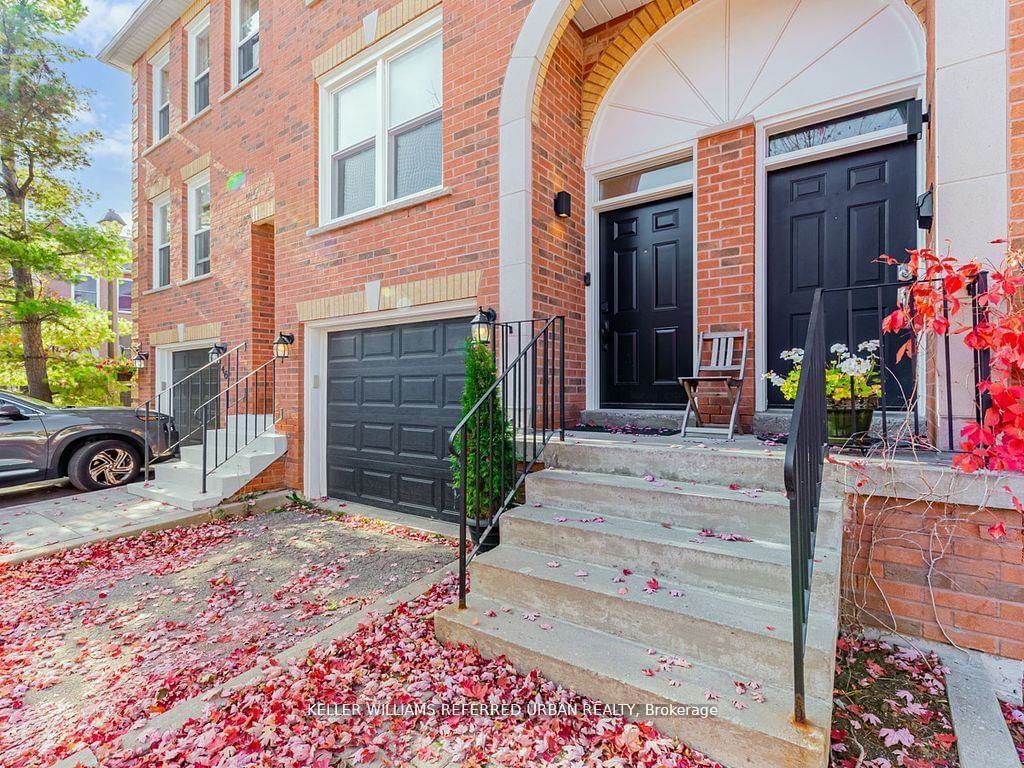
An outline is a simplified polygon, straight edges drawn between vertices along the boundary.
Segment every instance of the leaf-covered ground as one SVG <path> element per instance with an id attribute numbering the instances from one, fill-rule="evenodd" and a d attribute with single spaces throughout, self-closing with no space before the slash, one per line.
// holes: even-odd
<path id="1" fill-rule="evenodd" d="M 347 763 L 409 766 L 417 757 L 425 765 L 500 766 L 529 768 L 552 765 L 624 768 L 647 766 L 665 768 L 713 768 L 716 764 L 661 736 L 648 725 L 581 712 L 548 716 L 507 714 L 491 717 L 472 711 L 471 707 L 543 704 L 551 711 L 582 707 L 585 700 L 534 673 L 522 676 L 505 659 L 485 660 L 473 647 L 443 646 L 434 639 L 432 614 L 453 600 L 455 581 L 450 577 L 414 601 L 400 605 L 391 614 L 374 616 L 354 633 L 334 641 L 329 647 L 315 648 L 301 662 L 285 668 L 269 661 L 255 682 L 224 694 L 203 713 L 174 732 L 149 734 L 151 749 L 145 754 L 125 752 L 107 757 L 104 768 L 162 768 L 169 765 L 258 766 L 326 768 Z M 319 704 L 327 707 L 360 704 L 362 711 L 309 710 Z M 373 704 L 392 706 L 392 712 L 374 712 Z"/>
<path id="2" fill-rule="evenodd" d="M 1024 766 L 1024 706 L 1015 706 L 1005 702 L 1000 702 L 1009 730 L 1017 751 L 1022 766 Z"/>
<path id="3" fill-rule="evenodd" d="M 832 731 L 832 768 L 958 768 L 959 764 L 944 678 L 946 671 L 935 654 L 924 655 L 913 649 L 895 646 L 885 642 L 844 635 L 839 640 L 836 657 L 835 702 Z"/>
<path id="4" fill-rule="evenodd" d="M 262 658 L 287 648 L 383 595 L 419 578 L 453 559 L 452 543 L 435 536 L 357 517 L 332 518 L 297 508 L 245 520 L 216 523 L 103 542 L 0 569 L 0 767 L 25 768 L 48 765 L 87 746 L 99 752 L 130 727 L 257 665 Z"/>

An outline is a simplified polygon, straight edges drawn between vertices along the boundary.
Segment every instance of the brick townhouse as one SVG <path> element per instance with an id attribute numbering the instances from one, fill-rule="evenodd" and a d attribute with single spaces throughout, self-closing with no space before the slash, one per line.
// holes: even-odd
<path id="1" fill-rule="evenodd" d="M 685 401 L 676 378 L 691 371 L 699 331 L 748 329 L 750 373 L 739 416 L 745 429 L 786 405 L 761 377 L 786 349 L 803 344 L 813 291 L 897 279 L 876 257 L 930 244 L 966 257 L 999 260 L 1005 236 L 1024 246 L 1024 3 L 1020 0 L 224 0 L 145 0 L 99 57 L 133 76 L 134 318 L 150 362 L 140 377 L 140 402 L 206 363 L 210 345 L 246 343 L 242 363 L 251 369 L 267 360 L 279 331 L 296 334 L 290 360 L 279 369 L 276 396 L 288 450 L 261 481 L 320 496 L 357 500 L 423 514 L 446 515 L 449 473 L 445 432 L 458 418 L 464 339 L 477 308 L 494 308 L 500 321 L 565 315 L 568 419 L 591 412 L 680 409 Z M 966 413 L 974 401 L 958 392 L 954 406 Z"/>

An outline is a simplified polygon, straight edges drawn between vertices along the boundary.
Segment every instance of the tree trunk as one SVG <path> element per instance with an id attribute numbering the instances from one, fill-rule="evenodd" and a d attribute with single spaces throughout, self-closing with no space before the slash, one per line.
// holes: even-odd
<path id="1" fill-rule="evenodd" d="M 46 366 L 46 357 L 43 343 L 41 318 L 34 316 L 28 316 L 20 321 L 20 326 L 27 382 L 30 396 L 52 403 L 52 392 L 49 384 Z M 13 271 L 17 300 L 32 299 L 34 292 L 31 271 L 22 267 L 14 267 Z"/>

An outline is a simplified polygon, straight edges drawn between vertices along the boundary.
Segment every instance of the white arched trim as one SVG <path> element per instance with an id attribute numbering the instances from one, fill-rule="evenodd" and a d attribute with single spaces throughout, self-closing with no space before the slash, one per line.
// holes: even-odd
<path id="1" fill-rule="evenodd" d="M 532 107 L 543 60 L 562 20 L 573 4 L 573 0 L 535 0 L 521 30 L 506 70 L 500 104 L 499 121 L 499 308 L 503 320 L 511 321 L 531 318 L 532 309 Z"/>

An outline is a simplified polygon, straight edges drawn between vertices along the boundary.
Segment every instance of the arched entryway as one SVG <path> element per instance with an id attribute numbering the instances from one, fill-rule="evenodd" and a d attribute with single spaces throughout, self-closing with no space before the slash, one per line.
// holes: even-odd
<path id="1" fill-rule="evenodd" d="M 689 179 L 673 174 L 662 196 L 625 197 L 618 203 L 643 204 L 655 199 L 682 201 L 677 214 L 696 210 L 691 257 L 676 266 L 701 264 L 709 273 L 693 275 L 697 312 L 682 335 L 710 325 L 699 318 L 704 309 L 735 300 L 729 315 L 738 324 L 749 323 L 756 339 L 767 336 L 765 272 L 767 184 L 769 170 L 843 154 L 843 146 L 806 147 L 805 157 L 794 155 L 780 160 L 769 138 L 867 111 L 902 105 L 922 97 L 925 85 L 925 37 L 920 18 L 904 0 L 767 0 L 703 0 L 656 4 L 678 8 L 673 14 L 639 11 L 609 37 L 606 51 L 590 69 L 582 89 L 581 124 L 586 137 L 586 203 L 578 215 L 586 217 L 586 271 L 596 278 L 587 295 L 587 361 L 591 366 L 601 359 L 602 287 L 601 240 L 608 204 L 601 182 L 649 169 L 691 163 Z M 502 100 L 501 292 L 503 312 L 527 315 L 531 310 L 531 190 L 534 149 L 531 136 L 542 84 L 549 77 L 548 66 L 567 22 L 582 3 L 536 3 L 515 48 Z M 587 377 L 587 404 L 592 407 L 602 404 L 601 376 L 590 370 Z M 914 150 L 911 198 L 923 181 L 924 151 Z M 881 114 L 878 125 L 898 133 L 898 120 Z M 715 286 L 730 269 L 737 279 L 717 293 Z M 764 344 L 758 346 L 758 370 L 764 370 L 768 353 Z M 863 125 L 849 141 L 863 150 Z M 866 140 L 886 142 L 881 135 Z M 832 174 L 850 172 L 837 167 Z M 763 390 L 758 405 L 765 406 Z"/>

